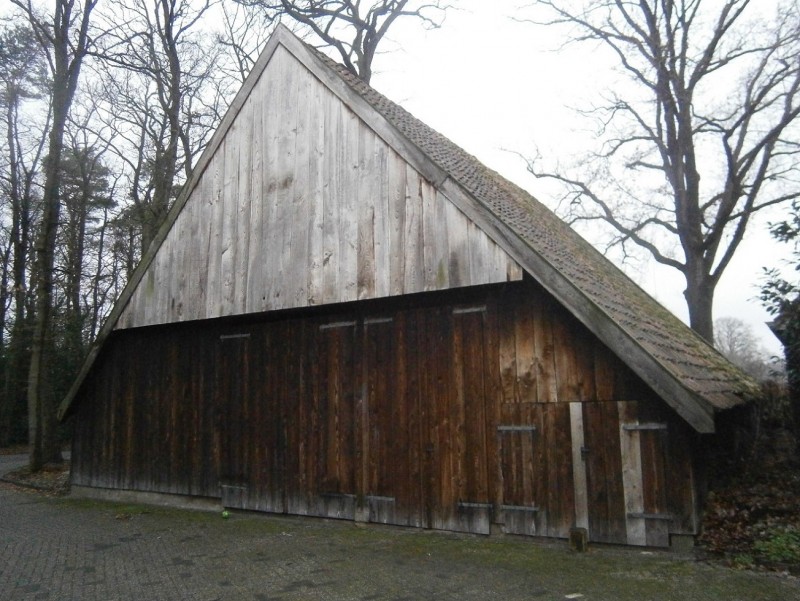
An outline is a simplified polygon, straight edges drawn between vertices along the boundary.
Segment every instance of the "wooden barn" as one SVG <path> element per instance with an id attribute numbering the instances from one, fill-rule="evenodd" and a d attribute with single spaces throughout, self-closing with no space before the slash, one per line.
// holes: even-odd
<path id="1" fill-rule="evenodd" d="M 131 491 L 213 501 L 226 507 L 471 532 L 567 537 L 571 528 L 587 528 L 590 541 L 666 547 L 673 536 L 698 533 L 702 466 L 700 440 L 715 429 L 715 414 L 744 402 L 754 389 L 746 378 L 536 200 L 281 27 L 273 35 L 116 306 L 60 411 L 74 420 L 72 487 L 78 494 L 111 495 Z"/>

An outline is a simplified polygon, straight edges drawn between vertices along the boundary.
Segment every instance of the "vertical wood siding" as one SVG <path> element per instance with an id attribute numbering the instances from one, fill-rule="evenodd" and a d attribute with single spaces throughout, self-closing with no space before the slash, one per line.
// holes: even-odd
<path id="1" fill-rule="evenodd" d="M 278 49 L 230 128 L 118 321 L 118 329 L 375 298 L 521 279 L 519 266 L 451 203 L 283 48 Z"/>
<path id="2" fill-rule="evenodd" d="M 352 303 L 331 309 L 262 316 L 245 321 L 213 320 L 116 332 L 85 385 L 76 413 L 72 481 L 78 485 L 216 497 L 230 507 L 484 533 L 494 525 L 510 533 L 566 538 L 572 526 L 587 527 L 593 541 L 664 546 L 672 533 L 696 533 L 693 432 L 599 342 L 533 281 L 389 300 Z"/>

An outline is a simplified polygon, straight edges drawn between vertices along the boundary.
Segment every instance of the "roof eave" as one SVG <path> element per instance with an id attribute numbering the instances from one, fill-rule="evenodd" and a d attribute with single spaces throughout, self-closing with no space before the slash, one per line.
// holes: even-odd
<path id="1" fill-rule="evenodd" d="M 595 335 L 620 357 L 624 357 L 630 368 L 696 430 L 701 433 L 711 433 L 715 432 L 714 407 L 710 402 L 688 388 L 639 344 L 635 339 L 613 320 L 555 267 L 537 252 L 520 236 L 473 195 L 464 189 L 456 180 L 448 179 L 442 185 L 443 192 L 471 219 L 481 226 L 483 230 Z"/>
<path id="2" fill-rule="evenodd" d="M 68 417 L 82 385 L 107 338 L 115 328 L 126 305 L 205 169 L 279 45 L 285 48 L 428 180 L 438 187 L 468 216 L 603 342 L 626 361 L 633 371 L 699 432 L 714 432 L 714 407 L 712 403 L 688 388 L 575 285 L 488 207 L 468 191 L 403 134 L 382 114 L 346 82 L 312 50 L 283 26 L 278 26 L 199 160 L 168 217 L 125 288 L 92 347 L 74 383 L 59 409 L 59 420 Z"/>

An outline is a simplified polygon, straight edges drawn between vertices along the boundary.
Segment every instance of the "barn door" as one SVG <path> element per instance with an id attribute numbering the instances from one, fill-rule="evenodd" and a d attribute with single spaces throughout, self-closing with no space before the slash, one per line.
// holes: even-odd
<path id="1" fill-rule="evenodd" d="M 542 435 L 537 426 L 532 419 L 514 419 L 504 414 L 503 423 L 497 426 L 497 439 L 502 479 L 502 503 L 500 507 L 505 533 L 532 535 L 540 534 L 540 519 L 541 501 L 541 483 L 535 478 L 534 473 L 542 461 L 541 443 Z"/>
<path id="2" fill-rule="evenodd" d="M 599 403 L 583 403 L 580 430 L 573 429 L 573 453 L 576 477 L 576 522 L 580 522 L 584 510 L 590 541 L 632 545 L 668 546 L 672 517 L 667 509 L 666 480 L 665 475 L 667 424 L 640 421 L 638 417 L 639 406 L 638 402 L 603 402 Z M 582 479 L 585 489 L 578 491 L 577 487 Z M 585 496 L 586 501 L 578 503 Z"/>
<path id="3" fill-rule="evenodd" d="M 425 490 L 429 511 L 431 527 L 444 529 L 486 534 L 490 531 L 491 502 L 489 490 L 489 471 L 487 429 L 486 383 L 486 306 L 450 308 L 449 314 L 438 315 L 438 326 L 431 325 L 426 350 L 430 359 L 427 391 L 433 398 L 422 401 L 436 413 L 427 415 L 426 467 Z M 434 332 L 440 333 L 435 341 L 430 338 Z M 437 317 L 432 311 L 428 316 Z"/>
<path id="4" fill-rule="evenodd" d="M 251 444 L 248 424 L 252 421 L 249 416 L 250 332 L 229 332 L 219 336 L 218 342 L 214 391 L 216 395 L 218 444 L 216 445 L 219 465 L 221 501 L 224 507 L 246 509 L 249 495 L 250 477 L 249 473 Z"/>
<path id="5" fill-rule="evenodd" d="M 667 497 L 665 468 L 668 428 L 666 423 L 640 420 L 636 414 L 634 403 L 621 403 L 620 410 L 621 423 L 620 441 L 625 510 L 627 542 L 632 545 L 669 546 L 669 532 L 673 517 L 667 508 Z"/>
<path id="6" fill-rule="evenodd" d="M 424 526 L 420 469 L 418 397 L 407 359 L 409 351 L 416 354 L 416 349 L 408 347 L 404 314 L 391 317 L 378 316 L 365 319 L 363 323 L 364 348 L 363 409 L 363 489 L 362 507 L 367 514 L 365 518 L 372 522 L 403 525 Z"/>
<path id="7" fill-rule="evenodd" d="M 572 462 L 569 452 L 570 440 L 569 406 L 563 403 L 520 403 L 503 403 L 497 433 L 502 491 L 502 503 L 499 509 L 504 531 L 508 533 L 554 537 L 567 537 L 573 524 L 574 490 Z"/>
<path id="8" fill-rule="evenodd" d="M 318 348 L 315 354 L 316 362 L 311 368 L 315 374 L 310 409 L 306 417 L 308 449 L 304 452 L 306 481 L 313 515 L 353 520 L 357 490 L 356 474 L 361 448 L 356 436 L 356 397 L 358 393 L 358 383 L 356 359 L 356 321 L 337 321 L 320 325 L 317 338 Z"/>
<path id="9" fill-rule="evenodd" d="M 253 446 L 253 471 L 256 481 L 251 489 L 251 509 L 276 513 L 286 512 L 287 451 L 287 413 L 291 410 L 285 399 L 299 396 L 292 388 L 299 379 L 295 373 L 298 369 L 298 355 L 301 351 L 294 337 L 291 322 L 282 322 L 263 329 L 263 342 L 259 339 L 258 349 L 254 348 L 251 364 L 257 367 L 250 376 L 254 387 L 252 401 L 254 405 L 252 419 L 254 435 Z"/>

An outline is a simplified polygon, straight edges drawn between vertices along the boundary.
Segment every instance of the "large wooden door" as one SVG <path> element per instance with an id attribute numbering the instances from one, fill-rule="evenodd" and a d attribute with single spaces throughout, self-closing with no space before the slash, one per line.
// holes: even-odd
<path id="1" fill-rule="evenodd" d="M 423 434 L 424 462 L 423 488 L 429 524 L 433 528 L 488 534 L 490 530 L 492 503 L 490 492 L 489 431 L 492 421 L 487 399 L 486 366 L 486 305 L 470 307 L 444 308 L 434 311 L 427 310 L 424 343 L 425 355 L 419 367 L 423 378 L 424 430 Z"/>
<path id="2" fill-rule="evenodd" d="M 578 497 L 585 495 L 589 540 L 608 543 L 653 546 L 669 546 L 669 530 L 674 518 L 668 510 L 666 475 L 668 425 L 664 423 L 640 420 L 640 402 L 618 402 L 582 403 L 582 426 L 583 444 L 579 452 L 572 455 L 581 457 L 579 468 L 585 472 L 585 491 L 581 491 Z"/>
<path id="3" fill-rule="evenodd" d="M 268 328 L 260 328 L 251 341 L 253 355 L 251 373 L 252 396 L 254 405 L 251 417 L 251 428 L 253 432 L 252 471 L 255 481 L 250 494 L 250 509 L 278 513 L 286 512 L 287 496 L 286 492 L 287 480 L 286 462 L 287 444 L 287 414 L 290 409 L 285 399 L 295 398 L 298 346 L 292 339 L 292 322 L 280 322 Z"/>
<path id="4" fill-rule="evenodd" d="M 643 420 L 639 414 L 638 403 L 619 403 L 621 463 L 625 504 L 625 514 L 627 543 L 632 545 L 669 546 L 669 532 L 674 518 L 668 507 L 666 473 L 668 426 L 666 422 Z"/>
<path id="5" fill-rule="evenodd" d="M 354 519 L 357 493 L 357 470 L 363 450 L 356 435 L 357 406 L 356 399 L 359 394 L 359 366 L 356 355 L 356 322 L 345 320 L 320 324 L 317 334 L 317 349 L 312 360 L 317 364 L 311 366 L 313 377 L 306 424 L 308 449 L 305 455 L 305 468 L 313 515 L 347 519 Z"/>
<path id="6" fill-rule="evenodd" d="M 582 461 L 575 468 L 585 470 L 587 487 L 585 494 L 587 499 L 589 540 L 599 542 L 625 544 L 627 540 L 625 528 L 625 508 L 623 483 L 620 471 L 621 464 L 619 422 L 616 402 L 591 402 L 582 404 L 583 414 L 583 444 L 578 454 Z"/>
<path id="7" fill-rule="evenodd" d="M 288 323 L 281 323 L 268 329 L 256 326 L 224 328 L 216 339 L 216 355 L 215 394 L 217 405 L 217 458 L 220 476 L 220 491 L 223 506 L 243 509 L 281 513 L 286 511 L 286 439 L 285 418 L 288 408 L 284 403 L 285 399 L 294 397 L 290 383 L 298 381 L 292 371 L 296 351 L 287 342 L 291 329 Z"/>
<path id="8" fill-rule="evenodd" d="M 364 504 L 370 521 L 481 533 L 489 533 L 491 515 L 490 476 L 487 424 L 490 420 L 486 396 L 486 306 L 474 307 L 444 307 L 434 310 L 398 312 L 390 316 L 374 316 L 363 320 L 363 386 Z"/>
<path id="9" fill-rule="evenodd" d="M 511 419 L 507 417 L 497 428 L 497 439 L 502 487 L 502 501 L 498 510 L 502 512 L 502 520 L 505 533 L 532 535 L 541 534 L 542 528 L 542 482 L 534 476 L 536 466 L 542 465 L 542 437 L 533 419 Z"/>
<path id="10" fill-rule="evenodd" d="M 497 428 L 502 495 L 502 505 L 498 508 L 504 531 L 508 533 L 555 537 L 567 537 L 574 520 L 574 509 L 575 500 L 570 443 L 569 405 L 565 403 L 523 403 L 505 403 L 501 407 L 501 420 Z"/>
<path id="11" fill-rule="evenodd" d="M 501 517 L 506 533 L 566 537 L 571 527 L 587 528 L 589 541 L 618 544 L 668 546 L 670 527 L 674 518 L 669 509 L 669 492 L 666 485 L 668 424 L 640 419 L 640 402 L 604 402 L 542 403 L 503 404 L 497 432 L 502 489 Z"/>
<path id="12" fill-rule="evenodd" d="M 367 521 L 391 524 L 425 526 L 422 486 L 418 378 L 415 373 L 417 348 L 409 346 L 409 337 L 415 338 L 415 328 L 408 329 L 407 315 L 399 313 L 392 316 L 375 316 L 363 320 L 364 378 L 362 388 L 363 414 L 363 496 L 361 500 Z"/>
<path id="13" fill-rule="evenodd" d="M 243 509 L 248 508 L 251 480 L 250 470 L 252 466 L 250 454 L 253 447 L 249 425 L 252 421 L 252 417 L 249 413 L 252 406 L 250 395 L 250 365 L 251 349 L 250 332 L 232 330 L 219 335 L 216 346 L 215 400 L 217 409 L 217 423 L 216 460 L 219 466 L 221 502 L 223 506 Z"/>

